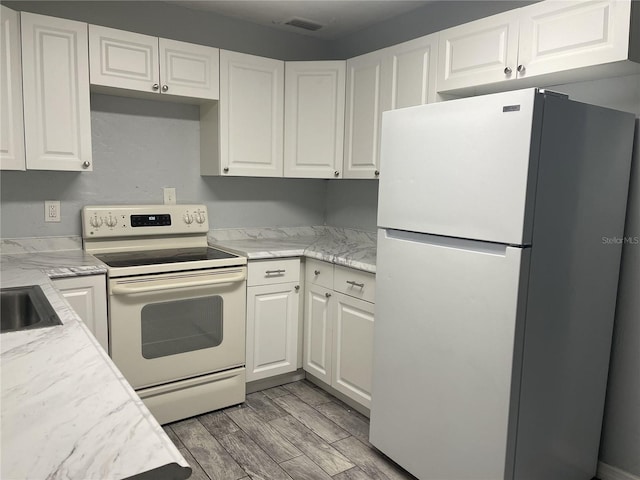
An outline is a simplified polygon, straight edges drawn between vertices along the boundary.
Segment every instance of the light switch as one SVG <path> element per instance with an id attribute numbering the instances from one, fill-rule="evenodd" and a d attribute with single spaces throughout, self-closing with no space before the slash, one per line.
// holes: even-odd
<path id="1" fill-rule="evenodd" d="M 171 205 L 176 204 L 176 189 L 172 187 L 165 187 L 164 189 L 163 187 L 164 200 L 164 204 Z"/>

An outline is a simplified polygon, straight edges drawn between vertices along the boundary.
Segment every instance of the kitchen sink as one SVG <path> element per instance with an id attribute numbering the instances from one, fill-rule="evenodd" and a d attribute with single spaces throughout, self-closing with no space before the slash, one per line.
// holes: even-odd
<path id="1" fill-rule="evenodd" d="M 59 318 L 50 304 L 40 286 L 36 285 L 30 286 L 0 289 L 0 333 L 53 326 L 62 324 Z"/>

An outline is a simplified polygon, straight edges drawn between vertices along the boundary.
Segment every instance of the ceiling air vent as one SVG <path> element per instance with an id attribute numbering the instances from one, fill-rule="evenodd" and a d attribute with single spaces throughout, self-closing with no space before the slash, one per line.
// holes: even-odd
<path id="1" fill-rule="evenodd" d="M 309 31 L 316 31 L 322 28 L 323 25 L 307 20 L 299 18 L 293 18 L 283 23 L 283 24 L 303 29 Z"/>

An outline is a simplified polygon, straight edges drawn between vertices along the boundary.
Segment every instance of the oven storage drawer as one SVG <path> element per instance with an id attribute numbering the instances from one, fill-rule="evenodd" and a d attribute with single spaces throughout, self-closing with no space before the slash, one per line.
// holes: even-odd
<path id="1" fill-rule="evenodd" d="M 300 262 L 299 258 L 288 258 L 284 259 L 249 261 L 248 266 L 247 286 L 278 284 L 280 283 L 297 282 L 300 278 Z"/>
<path id="2" fill-rule="evenodd" d="M 164 424 L 244 402 L 245 398 L 245 368 L 240 368 L 234 369 L 150 388 L 143 389 L 136 392 L 160 424 Z"/>
<path id="3" fill-rule="evenodd" d="M 375 276 L 374 274 L 336 265 L 334 271 L 334 290 L 356 298 L 358 298 L 373 303 L 375 302 Z"/>
<path id="4" fill-rule="evenodd" d="M 318 260 L 307 258 L 305 261 L 305 280 L 307 284 L 320 286 L 332 290 L 334 286 L 334 265 L 330 263 Z"/>

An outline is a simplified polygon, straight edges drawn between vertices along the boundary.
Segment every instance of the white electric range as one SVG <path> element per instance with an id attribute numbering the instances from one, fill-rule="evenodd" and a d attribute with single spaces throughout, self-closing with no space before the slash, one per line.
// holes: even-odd
<path id="1" fill-rule="evenodd" d="M 108 265 L 109 352 L 113 360 L 160 423 L 166 423 L 243 402 L 245 397 L 245 348 L 246 258 L 207 246 L 207 234 L 209 227 L 207 208 L 203 205 L 110 205 L 83 207 L 82 216 L 84 249 Z"/>

